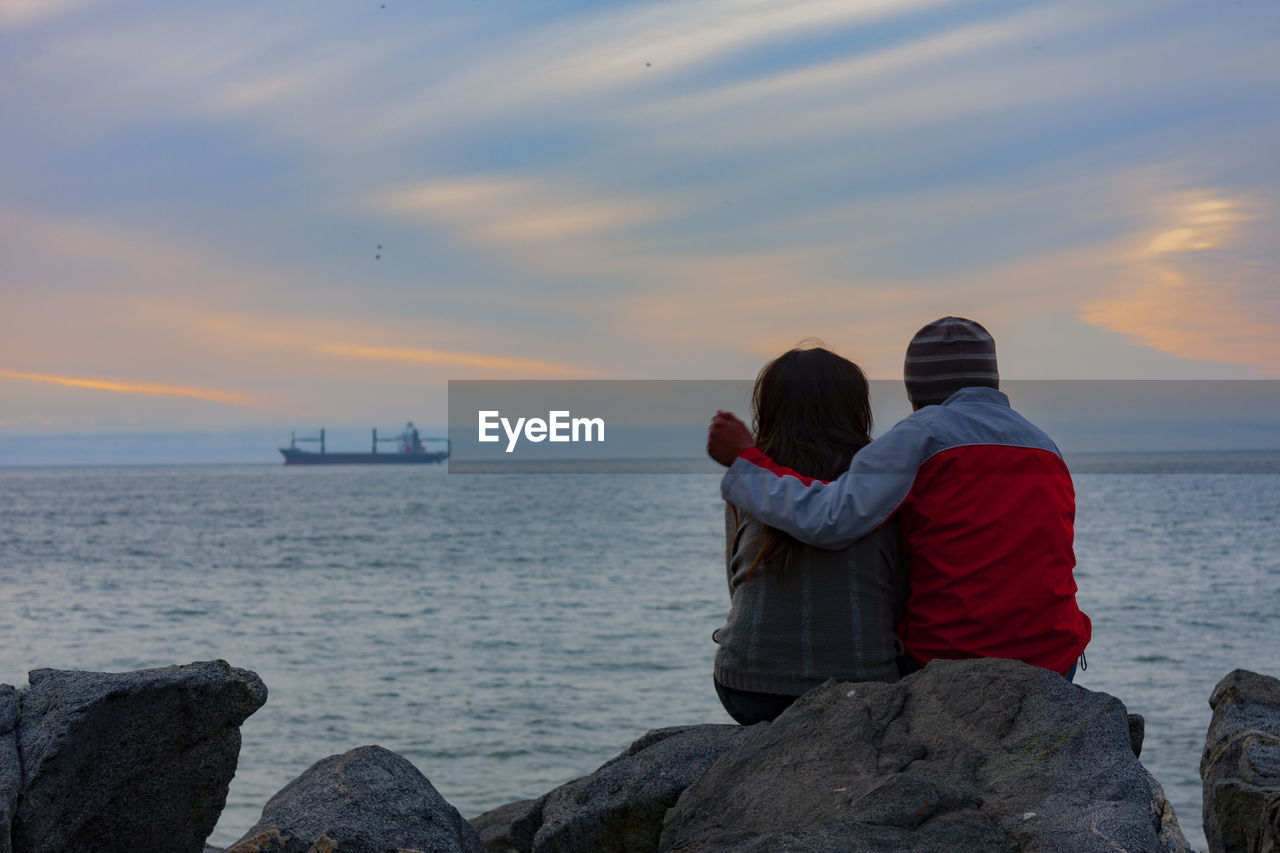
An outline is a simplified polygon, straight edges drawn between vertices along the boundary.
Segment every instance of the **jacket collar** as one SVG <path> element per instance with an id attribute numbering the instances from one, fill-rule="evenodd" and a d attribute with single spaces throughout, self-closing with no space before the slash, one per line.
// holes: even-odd
<path id="1" fill-rule="evenodd" d="M 1009 407 L 1010 405 L 1007 395 L 996 389 L 984 386 L 969 386 L 956 391 L 941 404 L 945 406 L 973 402 L 995 404 Z"/>

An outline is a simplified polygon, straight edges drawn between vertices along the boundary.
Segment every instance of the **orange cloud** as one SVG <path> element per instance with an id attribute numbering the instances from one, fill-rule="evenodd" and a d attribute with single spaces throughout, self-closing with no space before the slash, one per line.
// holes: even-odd
<path id="1" fill-rule="evenodd" d="M 1248 199 L 1207 191 L 1181 194 L 1165 201 L 1163 226 L 1144 236 L 1141 245 L 1129 255 L 1123 284 L 1112 292 L 1085 305 L 1080 316 L 1085 322 L 1128 336 L 1139 343 L 1182 358 L 1246 366 L 1271 374 L 1280 360 L 1280 317 L 1256 296 L 1269 290 L 1256 280 L 1258 269 L 1243 261 L 1240 251 L 1219 251 L 1248 245 L 1252 234 L 1247 224 L 1263 219 L 1260 209 Z"/>
<path id="2" fill-rule="evenodd" d="M 1237 284 L 1198 281 L 1172 268 L 1161 267 L 1147 272 L 1144 278 L 1126 289 L 1123 293 L 1097 301 L 1087 306 L 1081 316 L 1084 321 L 1111 331 L 1128 335 L 1139 343 L 1176 356 L 1219 363 L 1249 366 L 1271 373 L 1280 361 L 1280 330 L 1274 322 L 1257 315 Z"/>
<path id="3" fill-rule="evenodd" d="M 1178 198 L 1172 205 L 1173 220 L 1168 226 L 1156 233 L 1138 254 L 1141 259 L 1154 259 L 1179 253 L 1203 251 L 1220 248 L 1238 237 L 1239 226 L 1257 217 L 1245 199 L 1223 197 L 1210 193 L 1191 193 Z"/>
<path id="4" fill-rule="evenodd" d="M 73 377 L 0 370 L 0 377 L 55 384 L 68 387 L 85 388 L 123 393 L 192 398 L 233 405 L 249 407 L 254 406 L 249 395 L 212 389 L 165 385 L 149 383 L 129 383 Z"/>
<path id="5" fill-rule="evenodd" d="M 524 374 L 584 377 L 595 375 L 594 372 L 554 362 L 473 354 L 453 351 L 400 347 L 386 347 L 340 344 L 330 344 L 317 348 L 320 353 L 363 359 L 415 364 L 427 364 L 452 367 L 489 369 Z"/>

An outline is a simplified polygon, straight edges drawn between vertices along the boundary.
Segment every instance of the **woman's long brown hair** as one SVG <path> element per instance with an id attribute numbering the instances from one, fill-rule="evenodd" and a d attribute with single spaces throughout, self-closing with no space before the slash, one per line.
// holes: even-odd
<path id="1" fill-rule="evenodd" d="M 763 367 L 755 382 L 752 398 L 753 422 L 756 446 L 776 462 L 804 476 L 831 481 L 847 470 L 855 453 L 871 441 L 872 416 L 867 378 L 856 364 L 820 347 L 790 349 Z M 784 532 L 766 525 L 757 541 L 758 549 L 746 577 L 762 564 L 784 571 L 799 542 Z M 742 527 L 735 507 L 735 525 Z"/>

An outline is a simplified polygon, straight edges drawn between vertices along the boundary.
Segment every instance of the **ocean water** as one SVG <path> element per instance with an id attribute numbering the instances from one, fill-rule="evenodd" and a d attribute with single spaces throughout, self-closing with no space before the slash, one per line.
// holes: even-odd
<path id="1" fill-rule="evenodd" d="M 378 743 L 411 759 L 467 818 L 590 772 L 651 727 L 728 721 L 711 688 L 712 634 L 727 612 L 718 478 L 708 474 L 450 475 L 442 468 L 191 466 L 0 469 L 0 681 L 24 685 L 27 670 L 40 667 L 123 670 L 218 658 L 258 672 L 271 690 L 268 703 L 245 723 L 239 768 L 213 842 L 225 846 L 254 823 L 268 798 L 316 760 L 364 744 Z M 1280 454 L 1249 457 L 1177 457 L 1147 467 L 1180 474 L 1139 474 L 1133 457 L 1095 457 L 1077 464 L 1079 600 L 1094 621 L 1094 638 L 1078 684 L 1117 695 L 1148 721 L 1143 761 L 1167 789 L 1189 841 L 1202 848 L 1198 761 L 1210 715 L 1207 700 L 1214 683 L 1237 666 L 1280 676 Z"/>

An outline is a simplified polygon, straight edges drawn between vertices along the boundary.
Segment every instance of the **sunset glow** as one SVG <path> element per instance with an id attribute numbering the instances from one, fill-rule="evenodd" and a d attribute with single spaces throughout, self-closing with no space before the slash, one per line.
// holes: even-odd
<path id="1" fill-rule="evenodd" d="M 289 428 L 300 418 L 329 425 L 444 421 L 447 380 L 487 378 L 709 379 L 753 376 L 768 357 L 802 340 L 820 339 L 879 378 L 900 378 L 904 344 L 922 324 L 949 313 L 974 317 L 994 333 L 1002 371 L 1013 378 L 1280 378 L 1280 171 L 1271 152 L 1280 149 L 1280 5 L 1261 3 L 1210 5 L 1183 0 L 1004 0 L 619 2 L 606 4 L 389 4 L 212 2 L 119 4 L 96 0 L 0 0 L 0 106 L 10 141 L 0 171 L 0 434 L 39 435 L 54 431 Z"/>
<path id="2" fill-rule="evenodd" d="M 76 377 L 29 373 L 5 370 L 0 370 L 0 377 L 36 382 L 53 384 L 66 387 L 79 388 L 128 394 L 183 397 L 238 406 L 249 407 L 254 405 L 249 395 L 211 389 L 173 386 L 148 383 L 122 382 Z"/>

